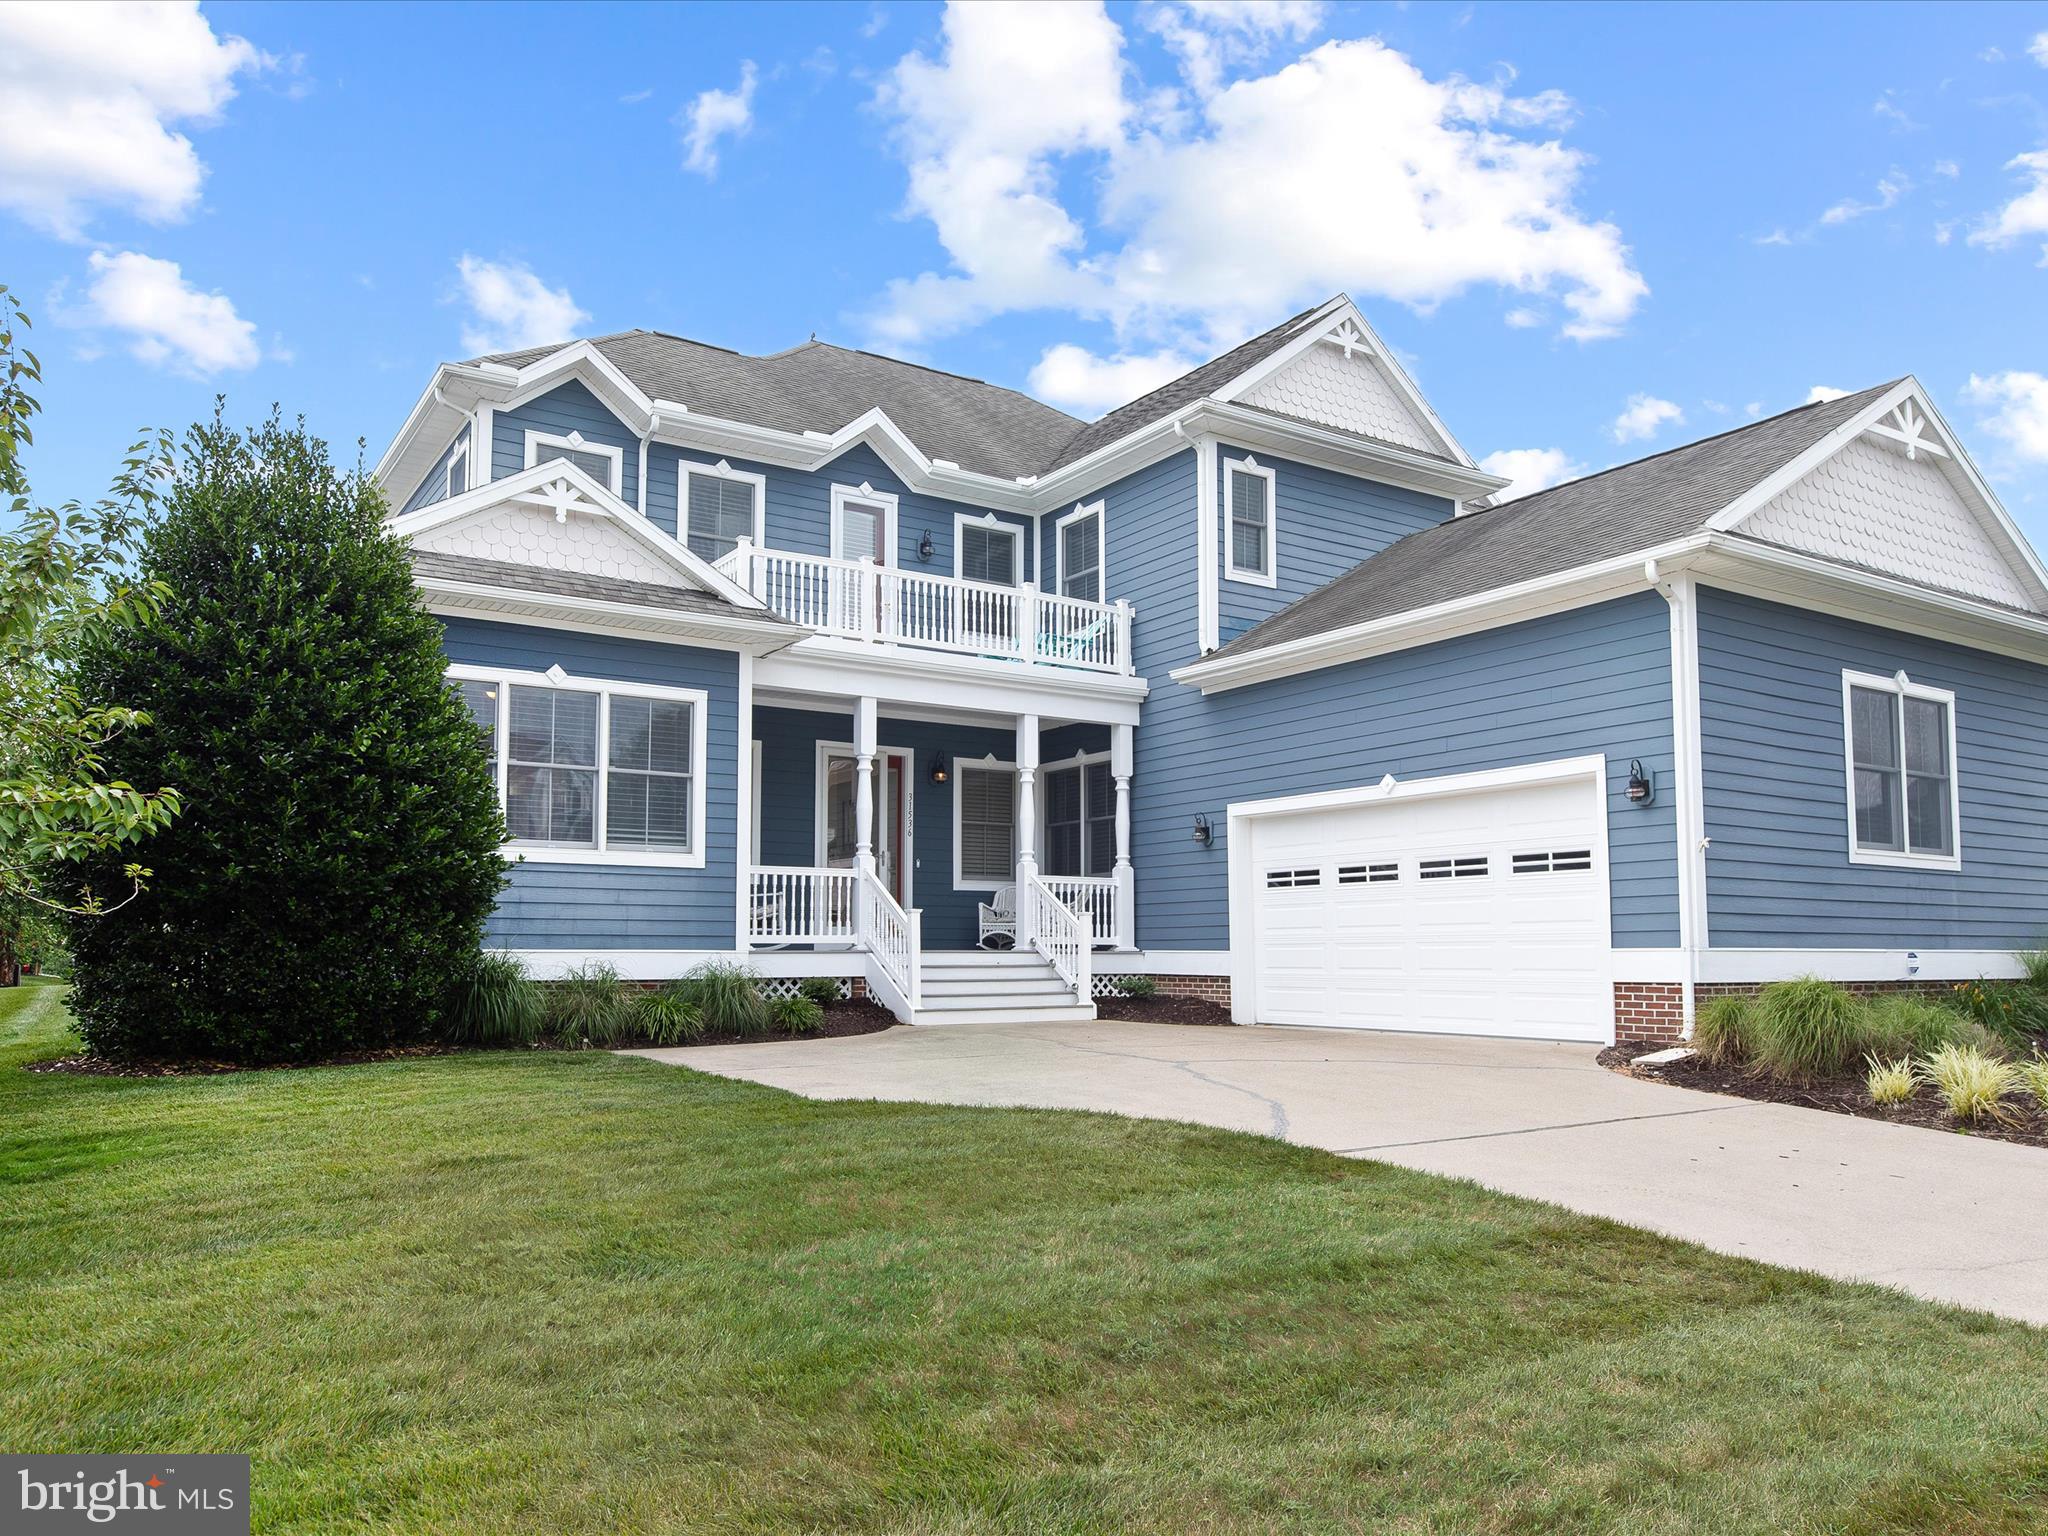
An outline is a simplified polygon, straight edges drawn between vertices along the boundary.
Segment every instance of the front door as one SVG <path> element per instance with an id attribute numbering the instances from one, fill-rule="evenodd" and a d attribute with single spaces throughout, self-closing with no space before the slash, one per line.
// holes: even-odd
<path id="1" fill-rule="evenodd" d="M 874 808 L 873 835 L 878 877 L 899 903 L 908 905 L 909 754 L 886 749 L 877 754 L 874 769 Z M 857 846 L 857 759 L 849 749 L 828 748 L 821 763 L 824 790 L 822 863 L 829 867 L 853 867 Z"/>

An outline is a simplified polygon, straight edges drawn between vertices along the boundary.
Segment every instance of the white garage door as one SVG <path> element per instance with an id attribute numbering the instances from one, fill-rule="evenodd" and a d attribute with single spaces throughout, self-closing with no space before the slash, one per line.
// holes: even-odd
<path id="1" fill-rule="evenodd" d="M 1580 777 L 1544 783 L 1254 817 L 1241 824 L 1249 833 L 1255 1011 L 1257 1022 L 1589 1040 L 1607 1040 L 1611 1025 L 1607 893 L 1596 780 Z"/>

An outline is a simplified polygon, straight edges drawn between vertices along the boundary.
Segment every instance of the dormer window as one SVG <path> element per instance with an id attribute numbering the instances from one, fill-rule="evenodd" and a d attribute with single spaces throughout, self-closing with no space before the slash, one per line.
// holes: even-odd
<path id="1" fill-rule="evenodd" d="M 528 467 L 554 460 L 563 460 L 573 465 L 615 495 L 621 495 L 623 454 L 620 448 L 587 440 L 578 431 L 562 436 L 529 429 L 525 435 L 525 462 Z"/>
<path id="2" fill-rule="evenodd" d="M 722 460 L 714 465 L 682 463 L 682 540 L 696 556 L 714 562 L 733 551 L 743 537 L 758 547 L 764 543 L 763 514 L 766 478 L 758 474 L 736 470 Z"/>
<path id="3" fill-rule="evenodd" d="M 1090 602 L 1102 602 L 1104 589 L 1103 532 L 1104 503 L 1098 502 L 1088 506 L 1078 506 L 1059 520 L 1056 532 L 1057 588 L 1060 595 Z"/>
<path id="4" fill-rule="evenodd" d="M 1275 471 L 1249 458 L 1227 461 L 1224 467 L 1225 579 L 1272 587 L 1276 585 Z"/>

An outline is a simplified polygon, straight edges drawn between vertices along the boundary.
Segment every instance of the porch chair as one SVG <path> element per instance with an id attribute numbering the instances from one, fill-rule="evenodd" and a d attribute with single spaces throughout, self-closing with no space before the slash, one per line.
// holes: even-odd
<path id="1" fill-rule="evenodd" d="M 1104 615 L 1082 628 L 1066 634 L 1045 633 L 1039 636 L 1037 649 L 1040 655 L 1058 663 L 1087 658 L 1108 630 L 1111 622 L 1109 615 Z"/>
<path id="2" fill-rule="evenodd" d="M 1016 887 L 1003 885 L 994 892 L 991 901 L 978 904 L 979 926 L 978 945 L 985 949 L 1014 949 L 1016 940 Z"/>

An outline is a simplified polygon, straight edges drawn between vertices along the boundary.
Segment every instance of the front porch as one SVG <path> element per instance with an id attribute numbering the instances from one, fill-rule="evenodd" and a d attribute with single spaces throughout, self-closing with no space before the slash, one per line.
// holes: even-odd
<path id="1" fill-rule="evenodd" d="M 928 971 L 962 983 L 975 963 L 1015 956 L 1005 980 L 1021 984 L 1034 966 L 1057 978 L 1060 1009 L 1091 1008 L 1095 955 L 1133 947 L 1135 874 L 1130 858 L 1131 724 L 952 711 L 944 719 L 872 698 L 839 701 L 761 690 L 754 701 L 748 857 L 743 869 L 743 948 L 761 957 L 806 952 L 855 954 L 874 994 L 906 1021 L 937 1022 L 963 1000 L 927 986 Z"/>

